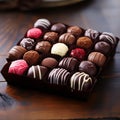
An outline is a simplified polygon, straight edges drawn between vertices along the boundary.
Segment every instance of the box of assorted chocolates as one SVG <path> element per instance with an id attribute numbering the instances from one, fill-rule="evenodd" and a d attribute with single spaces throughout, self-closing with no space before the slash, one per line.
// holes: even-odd
<path id="1" fill-rule="evenodd" d="M 69 25 L 59 22 L 53 23 L 47 19 L 41 18 L 34 23 L 32 28 L 28 29 L 25 34 L 17 44 L 10 49 L 8 53 L 8 57 L 6 58 L 7 62 L 4 66 L 1 72 L 4 77 L 8 83 L 16 86 L 23 87 L 35 88 L 39 89 L 43 91 L 52 91 L 58 94 L 63 94 L 69 96 L 81 98 L 88 98 L 92 91 L 102 72 L 109 61 L 113 57 L 115 53 L 119 38 L 108 32 L 100 32 L 96 30 L 92 29 L 85 29 L 79 26 L 73 25 Z"/>

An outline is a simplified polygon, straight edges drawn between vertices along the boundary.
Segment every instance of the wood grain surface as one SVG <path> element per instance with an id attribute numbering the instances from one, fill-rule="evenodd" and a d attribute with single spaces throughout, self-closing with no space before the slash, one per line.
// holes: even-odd
<path id="1" fill-rule="evenodd" d="M 120 95 L 120 41 L 119 43 L 115 55 L 111 61 L 109 62 L 108 66 L 104 71 L 100 79 L 97 83 L 94 89 L 92 94 L 88 100 L 89 101 L 82 101 L 65 97 L 58 95 L 51 94 L 45 93 L 39 91 L 22 88 L 18 88 L 14 86 L 8 85 L 0 73 L 0 120 L 28 120 L 51 119 L 68 119 L 89 118 L 93 118 L 116 117 L 120 118 L 120 104 L 119 106 Z M 5 58 L 7 57 L 8 52 L 11 47 L 17 43 L 24 34 L 26 30 L 32 27 L 34 22 L 39 18 L 46 18 L 52 21 L 56 21 L 66 23 L 70 25 L 76 25 L 80 26 L 84 28 L 90 28 L 95 29 L 101 32 L 105 31 L 107 32 L 111 32 L 120 38 L 120 0 L 92 0 L 89 2 L 85 1 L 85 2 L 69 6 L 64 7 L 52 8 L 43 8 L 38 10 L 26 12 L 16 10 L 16 11 L 11 10 L 7 11 L 0 11 L 0 71 L 6 62 Z"/>

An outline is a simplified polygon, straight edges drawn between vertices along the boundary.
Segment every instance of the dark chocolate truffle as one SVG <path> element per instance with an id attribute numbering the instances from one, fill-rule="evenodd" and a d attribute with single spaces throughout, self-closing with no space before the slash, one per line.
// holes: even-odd
<path id="1" fill-rule="evenodd" d="M 91 77 L 87 74 L 83 72 L 77 72 L 73 74 L 70 80 L 70 86 L 72 90 L 73 91 L 86 92 L 92 91 L 91 90 L 93 84 L 93 81 Z"/>
<path id="2" fill-rule="evenodd" d="M 88 56 L 88 60 L 92 62 L 101 67 L 103 66 L 106 60 L 106 56 L 103 54 L 99 52 L 91 52 Z"/>
<path id="3" fill-rule="evenodd" d="M 23 38 L 20 43 L 20 45 L 28 50 L 32 50 L 34 48 L 35 44 L 35 43 L 34 39 L 28 38 Z"/>
<path id="4" fill-rule="evenodd" d="M 102 41 L 108 42 L 109 44 L 114 45 L 116 44 L 116 38 L 112 33 L 104 32 L 99 36 L 99 40 Z"/>
<path id="5" fill-rule="evenodd" d="M 42 80 L 47 73 L 48 69 L 46 67 L 37 65 L 35 66 L 31 66 L 28 71 L 27 74 L 28 77 L 40 80 Z"/>
<path id="6" fill-rule="evenodd" d="M 71 51 L 70 56 L 71 56 L 81 61 L 82 60 L 85 58 L 86 54 L 85 50 L 81 48 L 76 48 Z"/>
<path id="7" fill-rule="evenodd" d="M 59 67 L 61 67 L 67 69 L 69 71 L 73 71 L 77 68 L 78 62 L 78 60 L 72 57 L 65 57 L 67 58 L 63 58 L 59 63 Z"/>
<path id="8" fill-rule="evenodd" d="M 44 40 L 46 40 L 52 43 L 58 42 L 57 41 L 58 37 L 58 33 L 54 32 L 46 32 L 44 36 Z"/>
<path id="9" fill-rule="evenodd" d="M 106 55 L 110 52 L 111 48 L 110 44 L 106 43 L 108 42 L 100 41 L 102 42 L 98 42 L 96 43 L 94 48 L 96 52 L 97 51 L 100 52 Z"/>
<path id="10" fill-rule="evenodd" d="M 66 33 L 62 34 L 59 38 L 59 42 L 66 43 L 64 44 L 71 45 L 75 43 L 75 39 L 74 35 L 73 35 L 70 33 Z"/>
<path id="11" fill-rule="evenodd" d="M 79 66 L 79 70 L 80 72 L 84 72 L 92 76 L 96 75 L 97 71 L 96 65 L 90 61 L 82 61 Z"/>
<path id="12" fill-rule="evenodd" d="M 25 52 L 27 51 L 24 47 L 16 45 L 16 46 L 13 47 L 9 50 L 8 55 L 8 59 L 11 60 L 16 60 L 22 58 Z"/>
<path id="13" fill-rule="evenodd" d="M 83 33 L 83 31 L 80 27 L 76 26 L 70 26 L 67 30 L 67 32 L 72 34 L 76 37 L 78 37 L 82 35 Z"/>
<path id="14" fill-rule="evenodd" d="M 65 32 L 66 32 L 66 26 L 62 23 L 55 23 L 57 24 L 53 24 L 51 28 L 51 31 L 57 32 L 57 33 L 61 34 Z"/>
<path id="15" fill-rule="evenodd" d="M 42 60 L 41 65 L 46 67 L 52 69 L 57 66 L 58 62 L 55 58 L 50 57 L 46 57 L 48 58 L 45 58 Z"/>
<path id="16" fill-rule="evenodd" d="M 88 37 L 84 37 L 86 36 L 82 37 L 79 37 L 77 40 L 77 44 L 76 42 L 77 47 L 84 48 L 82 49 L 87 49 L 87 50 L 91 48 L 93 43 L 91 39 Z"/>
<path id="17" fill-rule="evenodd" d="M 47 29 L 49 28 L 51 24 L 50 21 L 44 18 L 40 19 L 39 19 L 34 23 L 34 27 L 40 28 Z"/>
<path id="18" fill-rule="evenodd" d="M 40 59 L 40 56 L 38 52 L 33 50 L 29 50 L 31 51 L 28 51 L 24 54 L 23 58 L 29 65 L 33 65 L 37 64 Z"/>
<path id="19" fill-rule="evenodd" d="M 92 40 L 96 40 L 99 36 L 100 33 L 97 31 L 92 29 L 88 29 L 86 30 L 84 35 L 91 38 Z"/>
<path id="20" fill-rule="evenodd" d="M 55 68 L 49 73 L 48 80 L 50 84 L 63 85 L 67 85 L 68 83 L 68 82 L 70 75 L 70 71 L 69 73 L 66 69 L 60 68 Z"/>
<path id="21" fill-rule="evenodd" d="M 46 54 L 50 51 L 52 44 L 51 46 L 50 42 L 46 41 L 40 41 L 42 42 L 38 42 L 35 47 L 35 50 L 39 52 L 39 53 L 43 53 Z"/>

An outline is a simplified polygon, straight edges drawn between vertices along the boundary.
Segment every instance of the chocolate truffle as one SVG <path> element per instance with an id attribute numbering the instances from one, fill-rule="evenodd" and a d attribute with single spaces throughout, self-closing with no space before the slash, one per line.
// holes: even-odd
<path id="1" fill-rule="evenodd" d="M 44 36 L 44 40 L 46 40 L 52 43 L 58 42 L 57 41 L 58 37 L 58 33 L 54 32 L 46 32 Z"/>
<path id="2" fill-rule="evenodd" d="M 42 30 L 37 28 L 32 28 L 27 31 L 27 35 L 25 35 L 29 38 L 37 39 L 41 37 L 42 35 Z"/>
<path id="3" fill-rule="evenodd" d="M 70 54 L 70 56 L 71 56 L 81 61 L 82 60 L 85 58 L 86 54 L 85 50 L 80 48 L 76 48 L 72 50 Z"/>
<path id="4" fill-rule="evenodd" d="M 86 61 L 82 61 L 79 66 L 79 70 L 80 72 L 84 72 L 92 76 L 96 75 L 97 71 L 96 65 L 90 61 L 84 60 Z"/>
<path id="5" fill-rule="evenodd" d="M 91 90 L 93 83 L 93 81 L 91 77 L 87 74 L 83 72 L 76 72 L 71 76 L 70 81 L 70 86 L 73 92 L 74 91 L 87 92 Z"/>
<path id="6" fill-rule="evenodd" d="M 58 55 L 62 57 L 65 56 L 68 51 L 68 49 L 67 45 L 66 45 L 63 43 L 57 43 L 53 45 L 51 49 L 51 54 Z"/>
<path id="7" fill-rule="evenodd" d="M 88 60 L 92 62 L 101 67 L 103 66 L 106 60 L 106 56 L 103 54 L 99 52 L 91 52 L 88 56 Z"/>
<path id="8" fill-rule="evenodd" d="M 96 40 L 99 36 L 100 33 L 97 31 L 92 29 L 88 29 L 86 30 L 84 35 L 91 38 L 92 40 Z"/>
<path id="9" fill-rule="evenodd" d="M 17 60 L 13 61 L 12 62 L 9 67 L 8 73 L 10 73 L 18 75 L 22 75 L 26 72 L 29 67 L 26 61 L 22 59 Z"/>
<path id="10" fill-rule="evenodd" d="M 50 84 L 63 85 L 67 85 L 68 83 L 68 82 L 70 75 L 70 71 L 69 73 L 66 69 L 60 68 L 55 68 L 49 73 L 48 80 Z"/>
<path id="11" fill-rule="evenodd" d="M 47 29 L 49 28 L 51 24 L 50 21 L 44 18 L 40 19 L 39 19 L 34 23 L 34 27 L 40 28 Z"/>
<path id="12" fill-rule="evenodd" d="M 47 73 L 48 69 L 46 67 L 37 65 L 35 66 L 31 66 L 28 71 L 27 74 L 28 77 L 40 80 L 42 80 Z"/>
<path id="13" fill-rule="evenodd" d="M 52 44 L 51 46 L 50 42 L 46 41 L 40 41 L 42 42 L 38 42 L 35 47 L 35 50 L 39 52 L 39 53 L 43 53 L 46 54 L 50 51 Z"/>
<path id="14" fill-rule="evenodd" d="M 61 67 L 67 69 L 69 71 L 73 71 L 77 68 L 78 62 L 78 60 L 72 57 L 66 57 L 62 59 L 59 63 L 59 67 Z"/>
<path id="15" fill-rule="evenodd" d="M 100 52 L 106 55 L 110 52 L 111 48 L 110 44 L 106 43 L 108 42 L 101 41 L 96 43 L 94 48 L 96 52 L 97 51 Z"/>
<path id="16" fill-rule="evenodd" d="M 71 45 L 75 43 L 75 39 L 74 35 L 73 35 L 70 33 L 66 33 L 62 34 L 59 38 L 59 42 L 64 43 L 68 45 Z"/>
<path id="17" fill-rule="evenodd" d="M 79 37 L 77 40 L 77 44 L 76 42 L 77 47 L 79 47 L 87 50 L 91 48 L 93 43 L 91 39 L 88 37 L 84 37 L 86 36 L 82 37 Z"/>
<path id="18" fill-rule="evenodd" d="M 8 55 L 8 59 L 11 60 L 16 60 L 22 58 L 25 52 L 27 51 L 24 47 L 16 45 L 16 46 L 13 47 L 9 50 Z"/>
<path id="19" fill-rule="evenodd" d="M 83 31 L 80 27 L 76 26 L 70 26 L 67 30 L 67 32 L 72 34 L 76 37 L 78 37 L 82 35 L 83 33 Z"/>
<path id="20" fill-rule="evenodd" d="M 20 43 L 20 45 L 28 50 L 30 50 L 34 49 L 35 43 L 34 39 L 28 38 L 23 38 Z"/>
<path id="21" fill-rule="evenodd" d="M 51 31 L 57 32 L 57 33 L 61 34 L 65 32 L 66 32 L 66 26 L 62 23 L 55 23 L 57 24 L 53 24 L 51 27 Z"/>
<path id="22" fill-rule="evenodd" d="M 33 50 L 29 50 L 31 51 L 28 51 L 24 54 L 23 58 L 29 65 L 33 65 L 37 64 L 40 59 L 40 56 L 38 52 Z"/>
<path id="23" fill-rule="evenodd" d="M 114 45 L 115 45 L 116 41 L 116 38 L 112 33 L 104 32 L 99 36 L 99 40 L 102 41 L 108 42 L 109 44 Z"/>
<path id="24" fill-rule="evenodd" d="M 44 58 L 41 63 L 41 65 L 51 69 L 55 68 L 57 66 L 58 62 L 55 58 L 49 57 L 45 58 Z"/>

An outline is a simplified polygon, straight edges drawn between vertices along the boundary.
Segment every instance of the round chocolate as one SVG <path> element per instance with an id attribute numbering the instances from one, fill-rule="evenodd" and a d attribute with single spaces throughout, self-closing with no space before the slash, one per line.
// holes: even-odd
<path id="1" fill-rule="evenodd" d="M 57 24 L 53 24 L 51 28 L 51 31 L 57 32 L 57 33 L 61 34 L 65 32 L 66 32 L 66 26 L 62 23 L 55 23 Z"/>
<path id="2" fill-rule="evenodd" d="M 38 42 L 35 47 L 35 50 L 39 52 L 39 53 L 43 53 L 46 54 L 50 51 L 52 44 L 51 46 L 50 42 L 46 41 L 40 41 L 42 42 Z"/>
<path id="3" fill-rule="evenodd" d="M 27 51 L 24 47 L 16 45 L 16 46 L 13 47 L 9 50 L 8 55 L 8 59 L 11 60 L 16 60 L 22 58 L 25 52 Z"/>
<path id="4" fill-rule="evenodd" d="M 64 44 L 71 45 L 75 43 L 75 39 L 74 35 L 73 35 L 70 33 L 66 33 L 62 34 L 59 38 L 59 42 L 66 43 Z"/>
<path id="5" fill-rule="evenodd" d="M 46 67 L 52 69 L 57 66 L 58 62 L 55 58 L 50 57 L 46 57 L 48 58 L 45 58 L 42 60 L 41 65 Z"/>
<path id="6" fill-rule="evenodd" d="M 96 65 L 90 61 L 82 61 L 79 66 L 79 70 L 80 72 L 84 72 L 92 76 L 96 75 L 97 71 Z"/>
<path id="7" fill-rule="evenodd" d="M 93 81 L 91 77 L 87 74 L 83 72 L 76 72 L 71 76 L 70 81 L 70 86 L 72 90 L 72 91 L 87 92 L 91 91 L 92 85 L 93 85 Z"/>
<path id="8" fill-rule="evenodd" d="M 87 50 L 91 48 L 93 43 L 91 39 L 88 37 L 87 37 L 83 36 L 85 37 L 80 37 L 78 38 L 76 43 L 77 47 L 84 48 L 82 49 L 87 49 Z"/>
<path id="9" fill-rule="evenodd" d="M 97 31 L 92 29 L 88 29 L 86 30 L 84 35 L 91 38 L 92 40 L 96 40 L 99 36 L 100 33 Z"/>
<path id="10" fill-rule="evenodd" d="M 36 79 L 41 80 L 44 78 L 47 73 L 48 69 L 46 67 L 37 65 L 35 66 L 31 66 L 28 71 L 27 74 L 28 77 Z"/>
<path id="11" fill-rule="evenodd" d="M 108 42 L 109 44 L 114 45 L 116 44 L 116 38 L 112 33 L 104 32 L 99 36 L 99 40 L 102 41 Z"/>
<path id="12" fill-rule="evenodd" d="M 73 71 L 77 68 L 78 62 L 78 60 L 72 57 L 66 57 L 62 59 L 59 63 L 59 67 L 61 67 L 67 69 L 69 71 Z"/>
<path id="13" fill-rule="evenodd" d="M 44 18 L 40 19 L 39 19 L 34 23 L 34 27 L 47 29 L 49 28 L 51 24 L 50 21 Z"/>
<path id="14" fill-rule="evenodd" d="M 38 52 L 33 50 L 29 50 L 31 51 L 28 51 L 24 54 L 23 58 L 29 65 L 33 65 L 37 64 L 40 59 L 40 56 Z"/>
<path id="15" fill-rule="evenodd" d="M 44 40 L 46 40 L 52 43 L 58 42 L 57 41 L 58 37 L 58 33 L 54 32 L 46 32 L 44 36 Z"/>
<path id="16" fill-rule="evenodd" d="M 80 27 L 76 26 L 70 26 L 67 30 L 67 32 L 72 34 L 76 37 L 78 37 L 82 35 L 83 33 L 83 31 Z"/>
<path id="17" fill-rule="evenodd" d="M 88 56 L 88 60 L 92 62 L 101 67 L 103 66 L 106 60 L 106 56 L 103 54 L 99 52 L 91 52 Z"/>
<path id="18" fill-rule="evenodd" d="M 32 50 L 34 48 L 35 44 L 35 43 L 34 39 L 28 38 L 23 38 L 20 43 L 20 45 L 28 50 Z"/>
<path id="19" fill-rule="evenodd" d="M 97 51 L 100 52 L 106 55 L 110 52 L 111 48 L 110 44 L 106 43 L 108 42 L 101 41 L 96 43 L 94 48 L 96 52 Z"/>
<path id="20" fill-rule="evenodd" d="M 69 73 L 66 69 L 60 68 L 55 68 L 49 73 L 48 80 L 50 84 L 63 85 L 63 86 L 68 84 L 70 76 L 70 71 Z"/>

